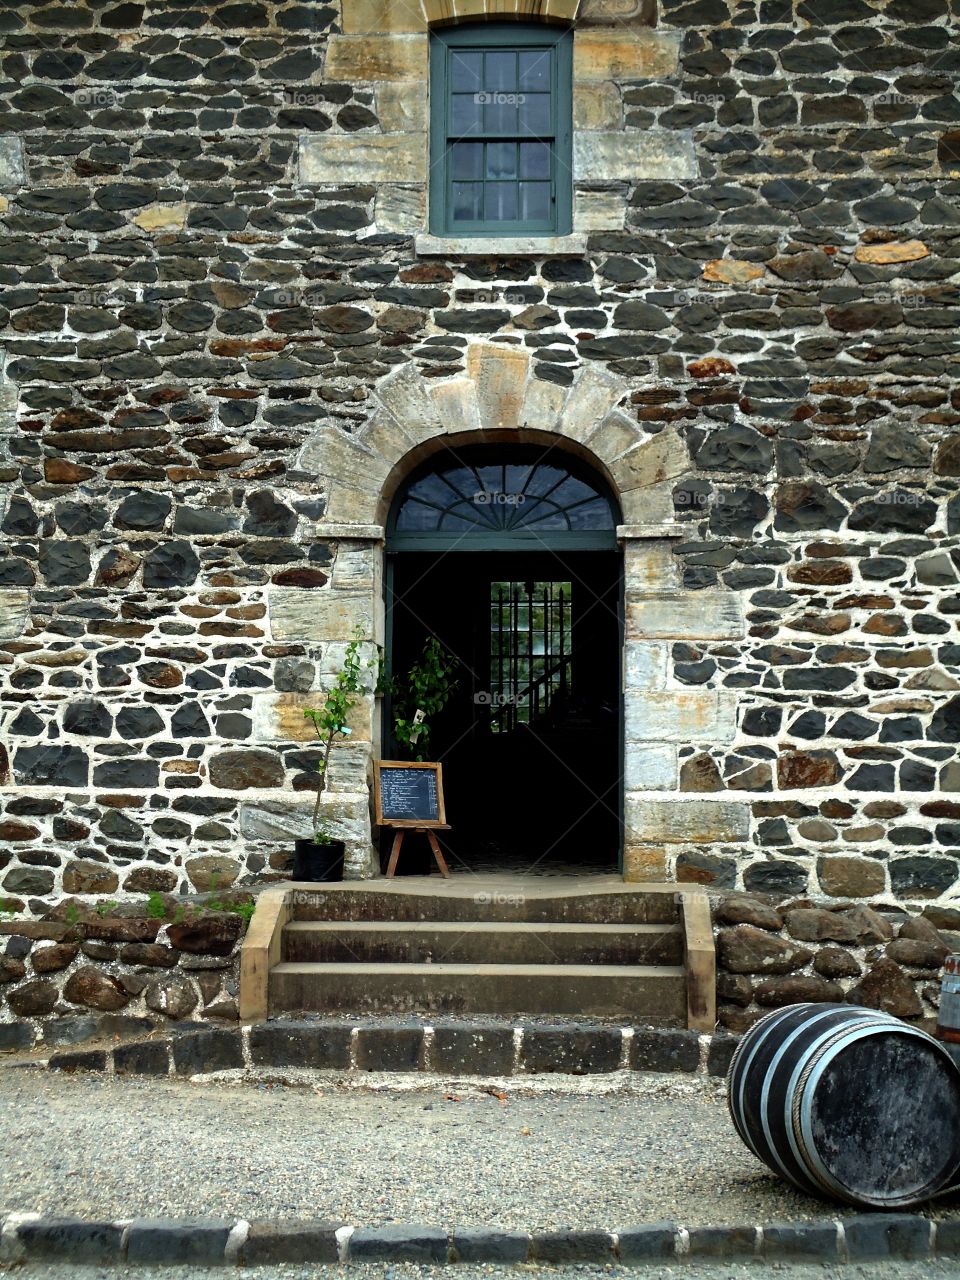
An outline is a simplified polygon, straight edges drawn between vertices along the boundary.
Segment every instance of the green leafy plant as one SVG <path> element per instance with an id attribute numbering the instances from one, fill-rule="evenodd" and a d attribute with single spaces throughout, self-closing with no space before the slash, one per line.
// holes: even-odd
<path id="1" fill-rule="evenodd" d="M 421 761 L 429 757 L 432 721 L 443 709 L 460 683 L 456 673 L 460 661 L 432 635 L 427 639 L 420 657 L 405 675 L 393 678 L 389 684 L 392 701 L 394 736 L 400 747 L 414 759 Z"/>
<path id="2" fill-rule="evenodd" d="M 166 916 L 166 904 L 162 895 L 157 892 L 151 892 L 148 897 L 147 910 L 147 917 L 155 919 L 164 919 Z"/>
<path id="3" fill-rule="evenodd" d="M 0 899 L 0 919 L 2 919 L 7 915 L 14 916 L 23 908 L 15 899 Z"/>
<path id="4" fill-rule="evenodd" d="M 322 797 L 325 791 L 333 744 L 338 738 L 348 736 L 351 732 L 347 722 L 350 711 L 360 702 L 366 691 L 364 683 L 364 670 L 379 667 L 379 658 L 364 663 L 361 652 L 364 638 L 362 629 L 358 627 L 346 649 L 343 666 L 332 682 L 322 707 L 304 709 L 304 717 L 311 721 L 323 749 L 323 754 L 317 766 L 319 778 L 312 820 L 313 839 L 316 844 L 323 845 L 332 843 L 333 837 L 321 820 Z"/>
<path id="5" fill-rule="evenodd" d="M 101 919 L 108 915 L 112 910 L 116 909 L 119 904 L 114 900 L 98 902 L 95 907 L 96 913 Z"/>
<path id="6" fill-rule="evenodd" d="M 81 920 L 80 911 L 75 903 L 69 903 L 64 913 L 65 922 L 70 925 L 75 925 Z"/>

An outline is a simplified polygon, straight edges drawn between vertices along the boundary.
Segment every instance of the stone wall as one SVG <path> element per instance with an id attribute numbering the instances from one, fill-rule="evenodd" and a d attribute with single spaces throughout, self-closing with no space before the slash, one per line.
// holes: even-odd
<path id="1" fill-rule="evenodd" d="M 78 3 L 66 8 L 11 3 L 5 10 L 0 166 L 0 295 L 6 352 L 0 386 L 0 895 L 23 915 L 43 916 L 62 894 L 134 896 L 281 876 L 295 836 L 306 833 L 315 760 L 300 714 L 338 664 L 354 625 L 380 639 L 382 508 L 358 521 L 355 498 L 397 483 L 396 438 L 418 447 L 421 420 L 393 416 L 389 387 L 430 386 L 461 428 L 484 429 L 480 346 L 522 355 L 524 394 L 538 413 L 501 429 L 543 431 L 586 386 L 619 389 L 592 421 L 632 508 L 625 534 L 628 587 L 628 872 L 766 892 L 923 903 L 955 895 L 960 851 L 960 590 L 960 395 L 949 377 L 957 310 L 960 162 L 955 0 L 673 0 L 628 6 L 604 75 L 585 74 L 580 135 L 598 134 L 592 154 L 621 157 L 579 184 L 614 221 L 580 222 L 581 241 L 538 253 L 423 244 L 417 175 L 311 171 L 309 155 L 380 149 L 415 132 L 423 78 L 347 66 L 344 41 L 364 40 L 332 4 Z M 328 811 L 348 843 L 350 874 L 372 873 L 367 780 L 379 722 L 371 696 L 335 763 Z M 596 51 L 605 5 L 584 1 L 575 38 Z M 455 17 L 459 1 L 395 36 L 425 46 L 424 22 Z M 630 480 L 636 458 L 651 474 Z"/>
<path id="2" fill-rule="evenodd" d="M 835 903 L 830 905 L 804 898 L 785 901 L 742 894 L 719 896 L 713 904 L 717 950 L 718 1022 L 732 1032 L 742 1032 L 770 1010 L 800 1002 L 843 1002 L 875 1008 L 933 1029 L 939 1004 L 941 970 L 946 955 L 960 950 L 960 909 L 928 905 L 921 914 L 883 904 Z"/>
<path id="3" fill-rule="evenodd" d="M 238 1020 L 239 955 L 245 917 L 234 912 L 201 909 L 201 900 L 195 900 L 162 903 L 167 913 L 148 915 L 131 904 L 124 914 L 108 903 L 101 912 L 81 910 L 76 900 L 62 902 L 46 919 L 0 922 L 0 1053 L 77 1043 L 85 1040 L 129 1038 L 172 1026 L 180 1028 L 200 1022 L 231 1026 Z"/>

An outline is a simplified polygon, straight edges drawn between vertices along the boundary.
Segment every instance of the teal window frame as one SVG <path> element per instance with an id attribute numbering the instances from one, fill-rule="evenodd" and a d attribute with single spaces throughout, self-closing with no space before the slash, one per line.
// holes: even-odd
<path id="1" fill-rule="evenodd" d="M 430 196 L 430 225 L 432 234 L 449 237 L 556 236 L 571 234 L 573 221 L 572 138 L 573 30 L 540 24 L 482 23 L 444 29 L 431 33 L 430 66 L 430 147 L 431 169 Z M 457 51 L 490 52 L 510 50 L 527 51 L 541 47 L 553 50 L 551 96 L 550 131 L 536 135 L 492 133 L 459 134 L 453 130 L 453 81 L 450 64 Z M 551 216 L 546 220 L 454 220 L 452 208 L 452 147 L 455 141 L 539 141 L 549 143 L 551 164 Z"/>

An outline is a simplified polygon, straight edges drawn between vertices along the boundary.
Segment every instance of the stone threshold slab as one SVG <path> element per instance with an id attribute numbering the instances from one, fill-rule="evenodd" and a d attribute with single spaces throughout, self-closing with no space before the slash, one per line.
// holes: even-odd
<path id="1" fill-rule="evenodd" d="M 880 1213 L 769 1224 L 746 1223 L 713 1227 L 688 1227 L 668 1222 L 586 1230 L 531 1232 L 486 1228 L 449 1231 L 428 1225 L 398 1223 L 371 1227 L 317 1220 L 251 1220 L 235 1218 L 142 1218 L 114 1221 L 18 1212 L 0 1217 L 3 1262 L 8 1265 L 44 1261 L 88 1265 L 141 1265 L 252 1266 L 288 1263 L 495 1263 L 643 1265 L 656 1261 L 731 1259 L 765 1259 L 786 1262 L 861 1262 L 884 1259 L 919 1260 L 960 1255 L 960 1219 L 935 1220 L 921 1215 Z"/>

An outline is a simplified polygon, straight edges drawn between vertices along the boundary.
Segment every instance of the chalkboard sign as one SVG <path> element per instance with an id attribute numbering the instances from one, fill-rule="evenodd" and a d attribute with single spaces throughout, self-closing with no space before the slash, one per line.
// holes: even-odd
<path id="1" fill-rule="evenodd" d="M 421 827 L 446 826 L 442 788 L 442 766 L 438 763 L 419 763 L 388 761 L 379 761 L 376 766 L 376 825 Z"/>

